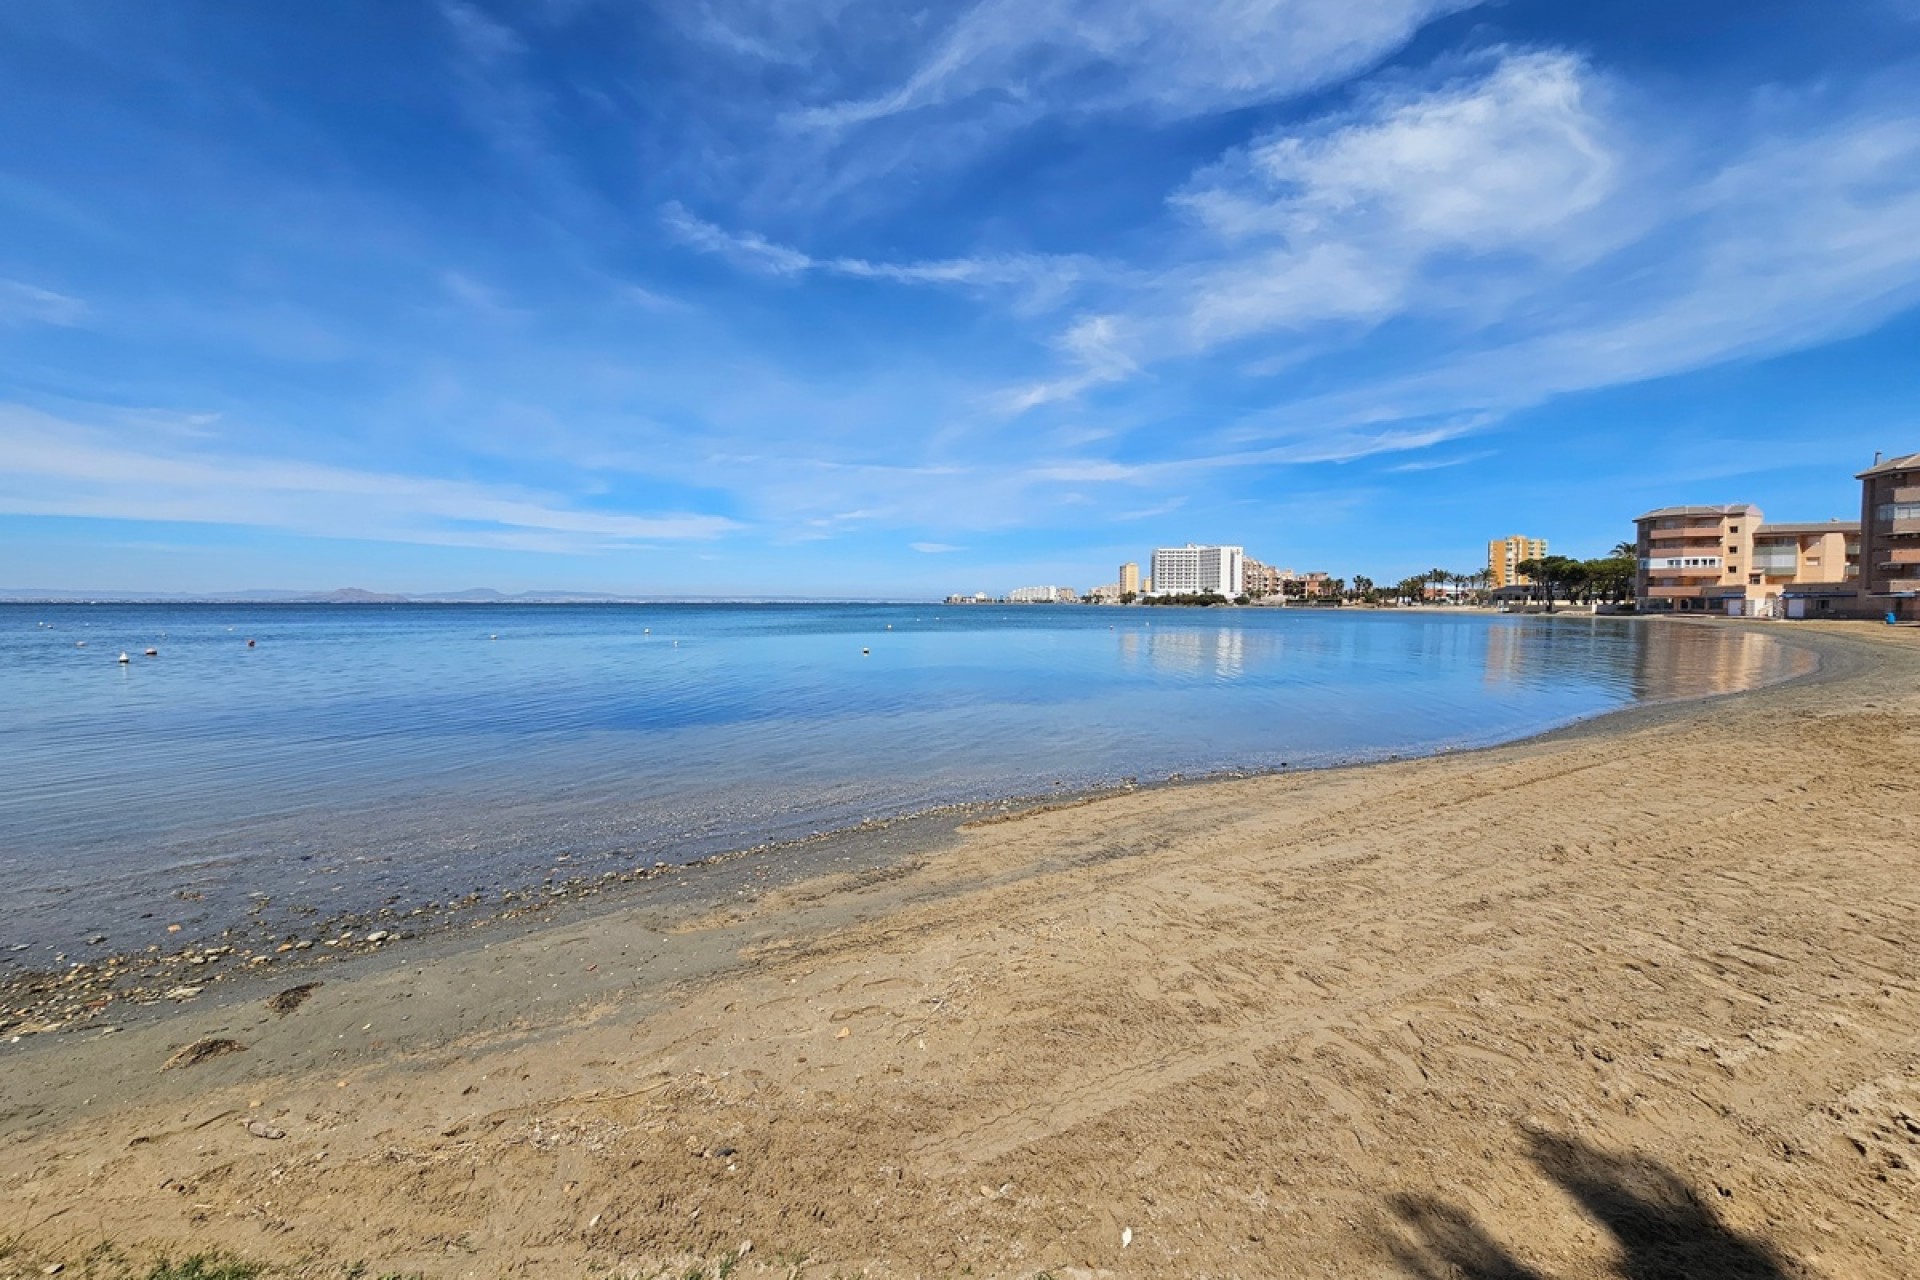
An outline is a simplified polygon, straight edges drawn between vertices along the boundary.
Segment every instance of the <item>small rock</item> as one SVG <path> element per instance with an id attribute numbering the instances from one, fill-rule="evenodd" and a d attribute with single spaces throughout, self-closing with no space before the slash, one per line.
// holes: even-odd
<path id="1" fill-rule="evenodd" d="M 366 935 L 366 941 L 370 943 L 380 943 L 389 939 L 391 935 L 388 931 L 382 930 L 377 930 Z"/>
<path id="2" fill-rule="evenodd" d="M 258 1138 L 273 1140 L 283 1139 L 286 1135 L 284 1131 L 261 1120 L 251 1120 L 244 1123 L 249 1134 Z"/>

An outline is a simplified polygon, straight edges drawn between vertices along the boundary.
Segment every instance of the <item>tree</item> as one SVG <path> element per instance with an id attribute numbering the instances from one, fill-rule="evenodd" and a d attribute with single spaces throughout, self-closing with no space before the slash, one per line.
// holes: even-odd
<path id="1" fill-rule="evenodd" d="M 1616 554 L 1609 557 L 1585 561 L 1583 565 L 1589 586 L 1589 598 L 1602 593 L 1611 603 L 1618 603 L 1632 595 L 1638 568 L 1638 560 L 1634 555 L 1622 556 Z"/>
<path id="2" fill-rule="evenodd" d="M 1375 589 L 1375 584 L 1372 579 L 1363 575 L 1355 575 L 1352 581 L 1352 592 L 1355 597 L 1363 600 L 1371 598 Z"/>
<path id="3" fill-rule="evenodd" d="M 1616 544 L 1609 553 L 1607 558 L 1614 559 L 1623 559 L 1638 560 L 1638 548 L 1635 542 L 1624 541 Z"/>

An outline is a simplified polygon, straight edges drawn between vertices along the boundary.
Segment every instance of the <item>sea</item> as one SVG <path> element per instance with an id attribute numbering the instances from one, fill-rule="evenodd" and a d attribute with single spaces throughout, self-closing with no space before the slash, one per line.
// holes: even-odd
<path id="1" fill-rule="evenodd" d="M 160 920 L 183 925 L 169 944 L 213 935 L 269 902 L 313 916 L 498 896 L 567 866 L 579 875 L 702 858 L 957 806 L 1242 772 L 1308 769 L 1485 746 L 1640 703 L 1732 692 L 1806 671 L 1807 651 L 1758 632 L 1611 618 L 1326 609 L 847 604 L 443 605 L 0 605 L 0 965 L 45 965 L 98 948 L 151 944 Z"/>

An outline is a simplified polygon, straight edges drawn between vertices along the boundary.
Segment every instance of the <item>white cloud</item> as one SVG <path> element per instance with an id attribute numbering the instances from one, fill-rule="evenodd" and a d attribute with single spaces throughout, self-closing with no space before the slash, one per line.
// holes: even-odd
<path id="1" fill-rule="evenodd" d="M 704 514 L 636 514 L 575 509 L 558 498 L 520 488 L 360 470 L 294 460 L 255 458 L 205 451 L 164 451 L 126 445 L 115 434 L 18 406 L 0 406 L 0 446 L 9 462 L 0 479 L 0 511 L 13 514 L 232 524 L 316 535 L 383 541 L 576 552 L 633 546 L 658 541 L 718 538 L 741 528 L 736 521 Z"/>
<path id="2" fill-rule="evenodd" d="M 89 309 L 82 300 L 22 282 L 11 280 L 0 280 L 0 324 L 44 324 L 62 327 L 78 326 L 87 318 Z"/>
<path id="3" fill-rule="evenodd" d="M 1130 0 L 980 0 L 945 27 L 915 61 L 914 68 L 889 88 L 796 113 L 796 121 L 808 127 L 838 131 L 909 112 L 979 100 L 991 105 L 1013 103 L 1015 118 L 1062 108 L 1077 111 L 1140 108 L 1162 117 L 1179 118 L 1273 100 L 1335 83 L 1396 49 L 1432 18 L 1473 6 L 1476 0 Z M 893 9 L 899 25 L 922 20 Z M 897 40 L 903 33 L 895 25 L 882 31 Z"/>
<path id="4" fill-rule="evenodd" d="M 1171 261 L 1140 286 L 1103 297 L 1101 343 L 1085 342 L 1079 321 L 1056 340 L 1067 357 L 1060 372 L 1005 392 L 998 403 L 1015 413 L 1152 371 L 1164 380 L 1221 376 L 1220 357 L 1230 352 L 1239 376 L 1267 376 L 1271 406 L 1218 429 L 1217 439 L 1248 441 L 1402 424 L 1447 417 L 1493 425 L 1501 414 L 1562 393 L 1615 385 L 1806 346 L 1869 328 L 1920 299 L 1920 110 L 1897 87 L 1867 85 L 1850 105 L 1812 94 L 1797 103 L 1797 123 L 1773 99 L 1748 142 L 1723 126 L 1715 144 L 1694 140 L 1660 104 L 1627 100 L 1626 91 L 1565 53 L 1507 50 L 1435 89 L 1370 93 L 1356 109 L 1265 137 L 1199 173 L 1171 202 L 1191 227 Z M 1366 382 L 1339 389 L 1336 358 L 1371 337 L 1375 354 Z M 1289 388 L 1303 366 L 1321 372 L 1320 388 L 1306 397 Z M 1400 327 L 1391 343 L 1373 336 L 1390 320 Z"/>
<path id="5" fill-rule="evenodd" d="M 1642 381 L 1738 359 L 1766 357 L 1865 331 L 1920 303 L 1920 299 L 1920 111 L 1869 111 L 1766 139 L 1694 184 L 1664 194 L 1668 207 L 1657 245 L 1633 247 L 1647 259 L 1634 272 L 1576 273 L 1538 283 L 1542 298 L 1566 297 L 1560 309 L 1537 305 L 1540 323 L 1360 388 L 1299 403 L 1287 415 L 1297 421 L 1386 413 L 1418 414 L 1472 407 L 1496 413 L 1524 408 L 1558 395 Z"/>
<path id="6" fill-rule="evenodd" d="M 1022 291 L 1024 306 L 1045 306 L 1071 292 L 1094 268 L 1090 259 L 1068 256 L 996 254 L 938 260 L 891 263 L 852 257 L 816 257 L 792 247 L 775 243 L 756 233 L 733 233 L 698 217 L 676 202 L 662 209 L 663 222 L 681 241 L 697 249 L 727 258 L 744 267 L 780 277 L 796 277 L 815 272 L 910 285 L 947 286 L 978 290 L 1007 289 Z"/>
<path id="7" fill-rule="evenodd" d="M 911 549 L 921 554 L 946 554 L 964 551 L 964 547 L 951 544 L 937 542 L 917 541 L 910 544 Z"/>

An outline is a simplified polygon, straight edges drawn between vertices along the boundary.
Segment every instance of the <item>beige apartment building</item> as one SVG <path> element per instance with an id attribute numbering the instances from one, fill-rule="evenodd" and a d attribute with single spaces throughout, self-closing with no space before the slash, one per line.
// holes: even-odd
<path id="1" fill-rule="evenodd" d="M 1284 585 L 1297 577 L 1292 570 L 1269 565 L 1249 557 L 1242 561 L 1243 590 L 1249 597 L 1258 598 L 1284 594 Z"/>
<path id="2" fill-rule="evenodd" d="M 1883 460 L 1876 455 L 1875 465 L 1857 475 L 1862 483 L 1862 510 L 1860 526 L 1860 594 L 1863 607 L 1877 614 L 1890 614 L 1902 620 L 1920 621 L 1920 452 Z"/>
<path id="3" fill-rule="evenodd" d="M 1638 517 L 1636 601 L 1646 611 L 1713 612 L 1736 616 L 1804 616 L 1855 612 L 1860 559 L 1860 525 L 1854 521 L 1766 524 L 1761 509 L 1751 504 L 1666 507 Z"/>
<path id="4" fill-rule="evenodd" d="M 1638 609 L 1657 611 L 1726 611 L 1725 601 L 1730 594 L 1744 600 L 1748 567 L 1752 564 L 1753 536 L 1763 517 L 1759 508 L 1748 504 L 1667 507 L 1636 517 L 1638 568 L 1635 593 Z"/>
<path id="5" fill-rule="evenodd" d="M 1763 523 L 1756 529 L 1743 613 L 1753 616 L 1842 616 L 1856 612 L 1860 575 L 1860 523 L 1835 519 L 1822 523 Z"/>
<path id="6" fill-rule="evenodd" d="M 1529 584 L 1532 579 L 1518 572 L 1517 567 L 1521 562 L 1544 558 L 1548 553 L 1548 540 L 1516 536 L 1490 541 L 1488 545 L 1488 570 L 1491 586 L 1495 588 Z"/>
<path id="7" fill-rule="evenodd" d="M 1862 485 L 1860 520 L 1767 524 L 1760 509 L 1750 504 L 1667 507 L 1636 518 L 1639 566 L 1635 595 L 1640 610 L 1706 612 L 1763 617 L 1861 616 L 1920 621 L 1920 452 L 1886 459 L 1876 454 L 1873 466 L 1856 475 Z"/>
<path id="8" fill-rule="evenodd" d="M 1137 593 L 1142 589 L 1138 562 L 1128 562 L 1120 565 L 1118 587 L 1120 593 Z"/>

